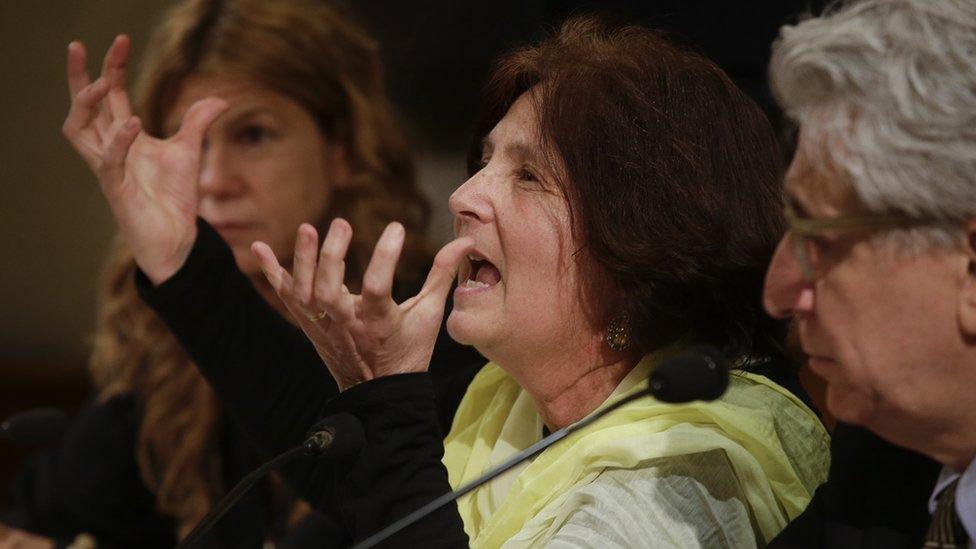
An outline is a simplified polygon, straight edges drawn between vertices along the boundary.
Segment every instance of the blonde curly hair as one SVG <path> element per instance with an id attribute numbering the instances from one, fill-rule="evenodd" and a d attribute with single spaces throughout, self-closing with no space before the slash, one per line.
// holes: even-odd
<path id="1" fill-rule="evenodd" d="M 333 199 L 319 223 L 320 229 L 336 216 L 347 218 L 355 229 L 346 267 L 353 287 L 362 276 L 372 248 L 386 224 L 395 219 L 404 224 L 408 235 L 398 272 L 399 281 L 408 286 L 418 285 L 431 254 L 423 236 L 429 216 L 429 205 L 417 189 L 408 147 L 392 116 L 392 110 L 384 92 L 377 44 L 333 4 L 320 0 L 187 0 L 173 7 L 156 31 L 142 65 L 135 96 L 136 108 L 148 133 L 160 136 L 183 81 L 192 74 L 234 73 L 245 77 L 301 104 L 311 113 L 325 136 L 347 148 L 352 184 L 333 193 Z M 227 487 L 220 486 L 220 460 L 216 444 L 223 420 L 217 399 L 171 333 L 136 294 L 133 277 L 137 266 L 125 244 L 117 242 L 110 253 L 101 283 L 90 370 L 101 401 L 126 393 L 135 396 L 139 415 L 136 456 L 144 482 L 155 495 L 157 510 L 176 519 L 181 538 L 204 516 Z"/>

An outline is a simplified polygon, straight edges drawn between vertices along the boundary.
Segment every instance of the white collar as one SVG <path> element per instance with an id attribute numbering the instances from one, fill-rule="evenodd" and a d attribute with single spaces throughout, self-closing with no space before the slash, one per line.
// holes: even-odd
<path id="1" fill-rule="evenodd" d="M 955 480 L 959 478 L 959 483 L 956 489 L 955 502 L 956 513 L 959 518 L 971 541 L 976 540 L 976 459 L 974 459 L 962 473 L 956 472 L 947 467 L 943 467 L 942 471 L 929 500 L 929 512 L 934 514 L 937 504 L 938 497 L 947 486 Z"/>

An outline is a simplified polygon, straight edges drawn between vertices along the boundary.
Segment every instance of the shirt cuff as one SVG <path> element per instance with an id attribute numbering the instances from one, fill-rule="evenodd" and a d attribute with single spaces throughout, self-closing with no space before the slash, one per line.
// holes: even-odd
<path id="1" fill-rule="evenodd" d="M 347 412 L 356 415 L 373 412 L 378 408 L 408 404 L 412 407 L 434 407 L 436 399 L 432 382 L 427 372 L 416 372 L 379 377 L 356 385 L 344 391 L 325 405 L 322 416 L 342 412 Z"/>
<path id="2" fill-rule="evenodd" d="M 135 274 L 135 284 L 138 295 L 154 309 L 165 310 L 168 304 L 185 304 L 187 296 L 193 297 L 198 295 L 227 276 L 229 269 L 237 269 L 231 249 L 213 228 L 201 218 L 197 218 L 197 237 L 183 266 L 174 275 L 155 287 L 142 270 L 137 268 Z"/>

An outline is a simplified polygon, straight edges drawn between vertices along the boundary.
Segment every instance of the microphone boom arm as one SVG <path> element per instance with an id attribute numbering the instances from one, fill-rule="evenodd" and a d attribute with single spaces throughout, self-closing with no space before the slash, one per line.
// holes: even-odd
<path id="1" fill-rule="evenodd" d="M 272 470 L 285 465 L 306 454 L 306 448 L 302 445 L 291 449 L 267 462 L 244 477 L 206 517 L 200 521 L 186 537 L 177 545 L 177 549 L 185 549 L 193 546 L 198 542 L 200 537 L 222 518 L 231 507 L 258 481 Z"/>

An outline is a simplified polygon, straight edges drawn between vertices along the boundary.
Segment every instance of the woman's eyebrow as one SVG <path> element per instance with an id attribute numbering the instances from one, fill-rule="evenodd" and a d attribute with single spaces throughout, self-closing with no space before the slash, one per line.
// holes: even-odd
<path id="1" fill-rule="evenodd" d="M 275 118 L 274 112 L 264 107 L 255 106 L 235 114 L 227 120 L 227 125 L 232 125 L 251 117 L 263 114 L 267 114 L 273 118 Z"/>
<path id="2" fill-rule="evenodd" d="M 506 154 L 524 161 L 532 162 L 536 162 L 539 160 L 540 156 L 538 147 L 525 142 L 515 142 L 506 145 L 504 149 Z"/>
<path id="3" fill-rule="evenodd" d="M 270 110 L 264 107 L 256 106 L 243 111 L 229 115 L 229 118 L 225 119 L 224 125 L 233 125 L 252 116 L 267 113 L 273 117 L 274 115 Z M 164 135 L 171 136 L 177 132 L 182 121 L 182 117 L 178 120 L 169 121 L 164 127 Z"/>
<path id="4" fill-rule="evenodd" d="M 525 162 L 540 163 L 542 157 L 538 146 L 524 141 L 515 141 L 504 145 L 503 150 L 505 156 Z M 495 147 L 494 141 L 489 137 L 484 137 L 481 142 L 482 157 L 493 155 Z"/>
<path id="5" fill-rule="evenodd" d="M 481 139 L 481 151 L 482 157 L 492 154 L 494 149 L 494 145 L 493 142 L 489 136 L 487 136 Z"/>

